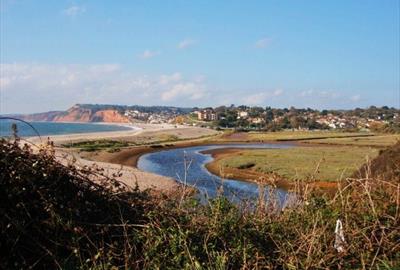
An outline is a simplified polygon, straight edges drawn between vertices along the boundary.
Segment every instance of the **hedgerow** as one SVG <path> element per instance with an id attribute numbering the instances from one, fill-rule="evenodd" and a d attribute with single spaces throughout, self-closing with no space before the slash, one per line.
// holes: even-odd
<path id="1" fill-rule="evenodd" d="M 221 196 L 202 204 L 192 197 L 177 192 L 173 195 L 127 187 L 97 169 L 91 168 L 77 169 L 74 164 L 62 165 L 48 149 L 37 151 L 18 141 L 9 141 L 2 139 L 0 145 L 0 228 L 1 232 L 0 247 L 1 253 L 0 268 L 5 269 L 323 269 L 396 269 L 400 264 L 400 183 L 399 179 L 363 178 L 355 178 L 344 181 L 334 197 L 326 197 L 310 192 L 305 193 L 306 188 L 298 188 L 297 203 L 285 208 L 278 208 L 273 201 L 261 202 L 255 207 L 248 207 L 233 204 Z M 342 222 L 345 241 L 341 243 L 342 251 L 335 248 L 335 227 L 338 220 Z"/>

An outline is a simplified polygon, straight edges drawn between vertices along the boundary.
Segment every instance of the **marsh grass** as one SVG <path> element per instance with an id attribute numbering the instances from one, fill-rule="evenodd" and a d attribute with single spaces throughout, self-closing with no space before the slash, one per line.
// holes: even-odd
<path id="1" fill-rule="evenodd" d="M 400 138 L 400 134 L 385 134 L 381 133 L 359 132 L 324 131 L 280 131 L 276 132 L 256 132 L 240 133 L 226 132 L 218 139 L 224 141 L 237 141 L 258 142 L 279 141 L 283 142 L 288 141 L 296 141 L 304 143 L 315 144 L 340 145 L 357 146 L 366 146 L 380 148 L 389 146 L 395 144 Z"/>
<path id="2" fill-rule="evenodd" d="M 66 148 L 79 148 L 80 151 L 92 152 L 102 150 L 106 150 L 110 152 L 114 152 L 119 151 L 121 147 L 126 147 L 130 145 L 129 143 L 124 141 L 106 140 L 92 140 L 88 141 L 76 142 L 72 143 L 66 144 L 61 145 Z"/>
<path id="3" fill-rule="evenodd" d="M 296 200 L 289 207 L 279 208 L 272 192 L 268 201 L 261 200 L 255 210 L 232 204 L 221 195 L 204 205 L 177 190 L 171 194 L 162 194 L 125 187 L 95 168 L 77 170 L 72 164 L 66 167 L 55 161 L 50 146 L 35 154 L 29 146 L 20 147 L 20 143 L 2 140 L 0 146 L 0 176 L 1 252 L 0 268 L 5 269 L 237 269 L 397 269 L 400 263 L 400 181 L 396 179 L 381 179 L 377 177 L 349 178 L 343 181 L 337 194 L 330 198 L 317 195 L 301 181 L 296 182 Z M 337 218 L 343 222 L 346 243 L 344 252 L 338 252 L 334 247 L 335 236 L 334 231 Z M 94 175 L 97 180 L 92 182 Z"/>
<path id="4" fill-rule="evenodd" d="M 314 143 L 332 145 L 337 145 L 360 146 L 375 147 L 380 148 L 390 146 L 394 144 L 400 140 L 400 134 L 377 134 L 373 136 L 351 137 L 346 137 L 330 138 L 318 139 L 310 141 L 305 141 L 309 143 Z"/>
<path id="5" fill-rule="evenodd" d="M 317 147 L 299 147 L 284 149 L 263 149 L 241 150 L 234 155 L 225 157 L 218 161 L 222 166 L 240 169 L 248 169 L 267 174 L 276 174 L 288 180 L 307 180 L 311 178 L 318 181 L 335 181 L 340 178 L 344 178 L 348 177 L 365 162 L 366 155 L 372 158 L 378 155 L 378 150 L 369 148 L 353 147 Z"/>

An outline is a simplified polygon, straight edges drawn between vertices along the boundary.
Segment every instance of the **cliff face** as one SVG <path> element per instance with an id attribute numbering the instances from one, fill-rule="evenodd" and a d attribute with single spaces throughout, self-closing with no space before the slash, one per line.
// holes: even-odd
<path id="1" fill-rule="evenodd" d="M 128 118 L 123 115 L 121 115 L 118 111 L 114 110 L 103 110 L 95 113 L 91 119 L 91 122 L 99 122 L 108 122 L 125 123 L 129 123 L 129 122 Z"/>
<path id="2" fill-rule="evenodd" d="M 92 114 L 90 109 L 81 108 L 81 107 L 75 105 L 64 113 L 57 116 L 52 120 L 55 122 L 91 122 L 90 119 L 91 114 Z"/>
<path id="3" fill-rule="evenodd" d="M 21 116 L 21 118 L 27 121 L 42 121 L 65 122 L 101 122 L 124 123 L 129 123 L 129 119 L 122 114 L 117 110 L 109 108 L 99 109 L 86 108 L 85 106 L 75 105 L 66 111 L 62 111 L 41 113 Z"/>

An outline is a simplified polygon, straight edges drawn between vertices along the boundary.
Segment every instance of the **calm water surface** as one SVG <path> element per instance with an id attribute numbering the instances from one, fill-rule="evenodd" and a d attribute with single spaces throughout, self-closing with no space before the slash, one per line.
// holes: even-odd
<path id="1" fill-rule="evenodd" d="M 212 174 L 205 168 L 205 164 L 213 160 L 211 155 L 199 153 L 202 151 L 220 148 L 258 148 L 265 149 L 294 147 L 289 144 L 226 144 L 222 145 L 209 145 L 183 148 L 167 150 L 146 154 L 140 157 L 138 161 L 138 168 L 142 170 L 173 178 L 180 182 L 197 188 L 200 192 L 201 199 L 206 198 L 212 198 L 216 196 L 218 191 L 223 187 L 223 195 L 233 202 L 250 201 L 256 200 L 259 196 L 259 188 L 256 184 L 232 179 L 224 179 Z M 290 194 L 282 189 L 277 189 L 272 191 L 279 200 L 281 207 L 285 202 Z M 264 188 L 265 199 L 268 199 L 269 187 Z M 185 163 L 188 168 L 185 178 Z"/>
<path id="2" fill-rule="evenodd" d="M 97 132 L 116 131 L 131 130 L 130 127 L 123 126 L 102 124 L 90 123 L 70 123 L 48 122 L 30 122 L 37 130 L 41 136 L 52 135 L 72 134 L 77 133 L 88 133 Z M 19 136 L 23 137 L 36 136 L 36 134 L 32 128 L 26 124 L 21 122 L 8 120 L 0 120 L 0 137 L 5 136 L 11 136 L 11 126 L 14 121 L 17 125 L 18 131 Z"/>

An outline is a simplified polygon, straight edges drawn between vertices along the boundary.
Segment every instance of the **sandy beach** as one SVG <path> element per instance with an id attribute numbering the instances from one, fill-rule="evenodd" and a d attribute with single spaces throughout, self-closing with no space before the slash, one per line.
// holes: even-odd
<path id="1" fill-rule="evenodd" d="M 50 140 L 54 142 L 57 157 L 59 161 L 66 165 L 75 159 L 74 165 L 78 167 L 91 166 L 95 166 L 104 170 L 104 174 L 110 176 L 122 174 L 114 178 L 129 186 L 135 188 L 136 182 L 141 190 L 150 188 L 159 191 L 166 192 L 176 190 L 179 185 L 174 179 L 142 171 L 135 167 L 138 157 L 142 154 L 154 150 L 149 146 L 130 147 L 122 150 L 117 153 L 110 153 L 106 151 L 90 152 L 79 151 L 79 149 L 67 148 L 60 147 L 64 144 L 90 140 L 120 140 L 138 143 L 151 143 L 163 137 L 172 136 L 179 140 L 183 140 L 196 141 L 202 138 L 219 134 L 214 130 L 196 127 L 162 124 L 135 124 L 131 130 L 89 133 L 59 135 L 49 136 Z M 38 145 L 47 141 L 47 137 L 42 138 L 42 142 L 36 137 L 26 139 Z M 185 145 L 190 142 L 181 142 L 177 144 Z"/>
<path id="2" fill-rule="evenodd" d="M 128 187 L 135 188 L 136 184 L 137 184 L 140 190 L 151 189 L 166 192 L 176 190 L 179 186 L 175 179 L 162 176 L 151 173 L 145 172 L 133 167 L 97 161 L 91 161 L 82 158 L 76 153 L 67 152 L 62 150 L 57 150 L 56 155 L 57 159 L 64 165 L 71 164 L 73 163 L 77 168 L 90 167 L 95 167 L 99 168 L 103 170 L 103 174 L 107 176 L 112 177 L 128 186 Z"/>
<path id="3" fill-rule="evenodd" d="M 193 127 L 177 125 L 165 124 L 148 124 L 136 123 L 131 125 L 122 123 L 121 124 L 109 123 L 103 123 L 101 124 L 113 125 L 117 125 L 131 128 L 130 130 L 114 131 L 101 132 L 83 133 L 70 134 L 56 135 L 43 136 L 41 140 L 45 140 L 49 137 L 51 141 L 53 141 L 55 145 L 59 145 L 72 142 L 76 142 L 90 140 L 108 139 L 119 140 L 132 140 L 132 137 L 138 135 L 142 133 L 150 133 L 162 131 L 167 131 L 187 129 L 193 129 Z M 37 137 L 31 137 L 26 139 L 34 143 L 40 143 L 40 139 Z M 211 129 L 208 133 L 212 133 Z"/>

